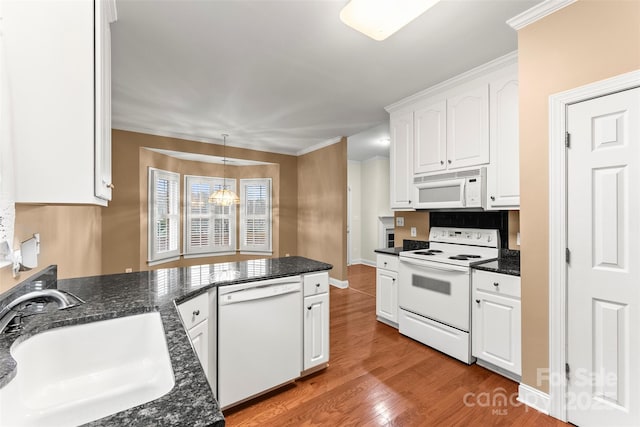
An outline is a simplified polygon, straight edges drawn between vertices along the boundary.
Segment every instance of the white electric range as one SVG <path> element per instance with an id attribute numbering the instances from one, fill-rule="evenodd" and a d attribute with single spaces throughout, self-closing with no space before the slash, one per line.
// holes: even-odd
<path id="1" fill-rule="evenodd" d="M 500 243 L 498 230 L 431 227 L 429 239 L 429 249 L 406 251 L 400 253 L 398 293 L 399 303 L 399 331 L 403 334 L 456 358 L 468 364 L 473 363 L 474 359 L 471 355 L 471 330 L 470 323 L 471 301 L 470 264 L 498 258 Z"/>

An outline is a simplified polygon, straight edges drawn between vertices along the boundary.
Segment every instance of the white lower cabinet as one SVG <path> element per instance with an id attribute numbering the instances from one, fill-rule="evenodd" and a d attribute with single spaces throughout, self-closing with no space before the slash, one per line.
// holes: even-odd
<path id="1" fill-rule="evenodd" d="M 521 373 L 521 312 L 520 289 L 520 277 L 477 270 L 473 270 L 472 277 L 473 298 L 472 305 L 472 355 L 478 359 L 478 363 L 514 379 L 519 380 Z"/>
<path id="2" fill-rule="evenodd" d="M 378 320 L 397 328 L 398 326 L 398 275 L 397 271 L 398 265 L 398 256 L 387 255 L 377 254 L 376 284 L 376 315 Z"/>
<path id="3" fill-rule="evenodd" d="M 205 293 L 188 300 L 178 305 L 178 309 L 184 325 L 192 344 L 211 387 L 216 395 L 216 370 L 215 355 L 216 351 L 215 318 L 215 298 L 216 294 L 214 290 L 213 292 Z"/>
<path id="4" fill-rule="evenodd" d="M 303 370 L 307 370 L 320 367 L 326 365 L 329 359 L 329 296 L 328 273 L 322 272 L 306 275 L 303 277 L 304 287 L 303 316 Z"/>

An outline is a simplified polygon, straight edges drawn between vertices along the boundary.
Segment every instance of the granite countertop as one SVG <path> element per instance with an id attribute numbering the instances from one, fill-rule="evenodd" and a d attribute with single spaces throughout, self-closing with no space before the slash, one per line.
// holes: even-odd
<path id="1" fill-rule="evenodd" d="M 176 307 L 179 303 L 219 286 L 291 276 L 312 272 L 330 270 L 332 265 L 300 257 L 286 257 L 225 263 L 71 279 L 55 280 L 57 270 L 55 266 L 49 267 L 37 276 L 5 293 L 0 298 L 10 300 L 23 293 L 45 287 L 68 291 L 84 300 L 86 304 L 63 310 L 56 310 L 23 318 L 23 329 L 19 332 L 0 335 L 0 387 L 6 385 L 15 375 L 15 363 L 9 351 L 12 344 L 49 329 L 127 316 L 153 311 L 160 313 L 165 332 L 176 383 L 171 391 L 158 399 L 86 424 L 90 426 L 134 425 L 175 426 L 224 426 L 224 418 L 191 344 Z"/>
<path id="2" fill-rule="evenodd" d="M 516 276 L 520 276 L 520 251 L 503 249 L 500 252 L 499 258 L 495 260 L 486 262 L 481 262 L 476 264 L 472 264 L 471 268 L 475 269 Z"/>
<path id="3" fill-rule="evenodd" d="M 403 247 L 385 248 L 375 249 L 374 252 L 383 254 L 399 256 L 399 253 L 403 251 L 423 249 L 427 249 L 429 246 L 429 242 L 425 241 L 413 240 L 403 239 Z"/>

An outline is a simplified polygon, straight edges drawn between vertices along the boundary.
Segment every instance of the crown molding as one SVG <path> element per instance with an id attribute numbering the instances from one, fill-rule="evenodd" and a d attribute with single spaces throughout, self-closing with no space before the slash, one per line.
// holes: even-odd
<path id="1" fill-rule="evenodd" d="M 546 0 L 510 19 L 506 22 L 510 27 L 517 31 L 571 4 L 577 0 Z"/>
<path id="2" fill-rule="evenodd" d="M 322 142 L 306 148 L 298 151 L 296 153 L 297 156 L 301 156 L 320 149 L 337 143 L 341 141 L 343 137 L 337 137 Z"/>
<path id="3" fill-rule="evenodd" d="M 477 78 L 512 64 L 517 64 L 518 52 L 513 51 L 463 73 L 421 91 L 400 100 L 385 107 L 385 110 L 390 113 L 398 110 L 408 105 L 420 100 L 471 81 Z"/>

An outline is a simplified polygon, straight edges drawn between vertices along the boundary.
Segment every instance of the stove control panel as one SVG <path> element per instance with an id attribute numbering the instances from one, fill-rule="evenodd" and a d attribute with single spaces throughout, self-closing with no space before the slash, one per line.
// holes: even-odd
<path id="1" fill-rule="evenodd" d="M 429 240 L 435 242 L 462 244 L 499 248 L 499 231 L 492 229 L 453 228 L 445 227 L 432 227 L 429 236 Z"/>

